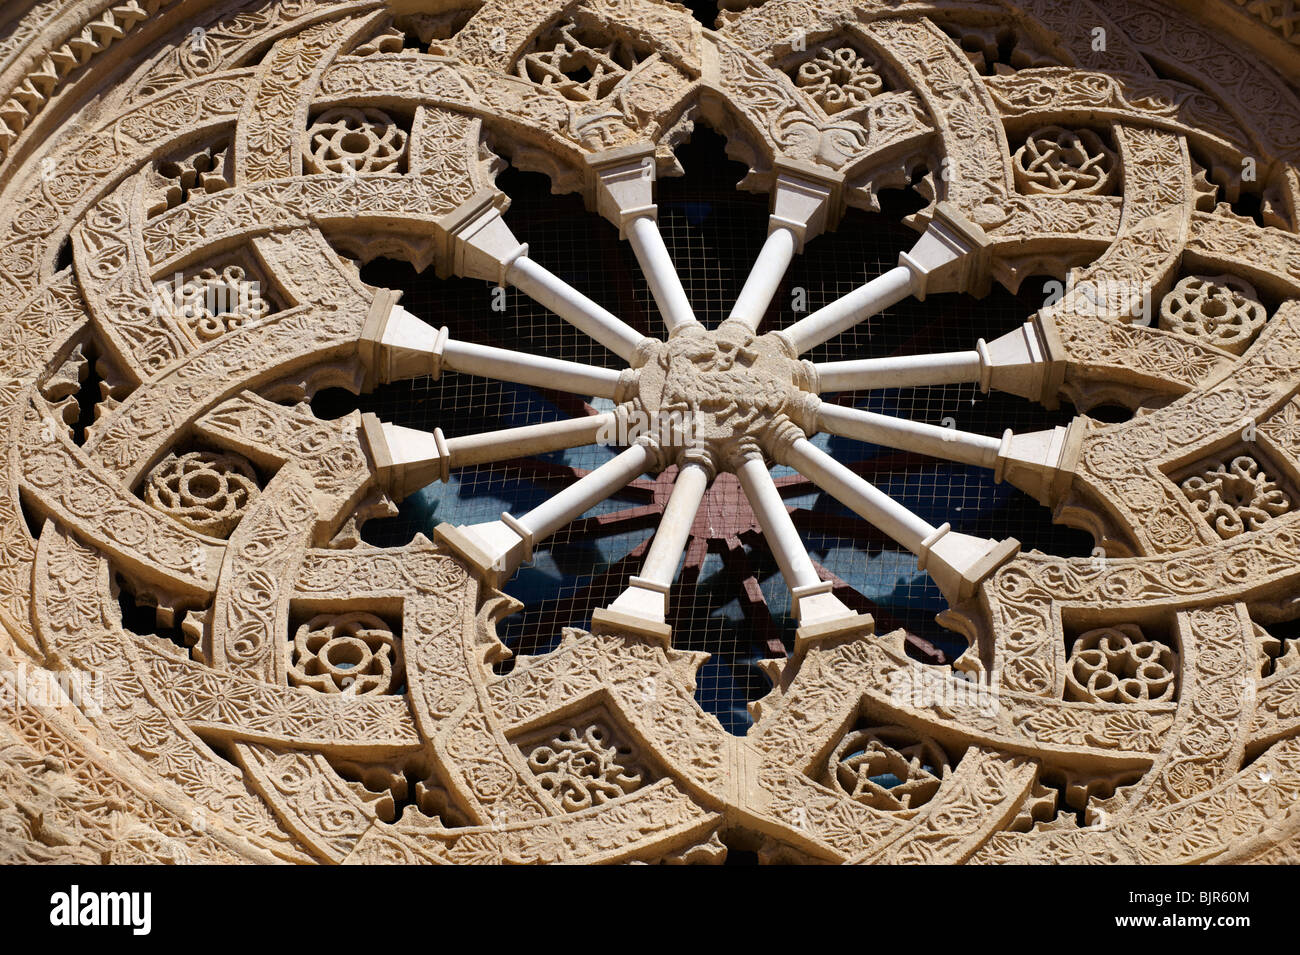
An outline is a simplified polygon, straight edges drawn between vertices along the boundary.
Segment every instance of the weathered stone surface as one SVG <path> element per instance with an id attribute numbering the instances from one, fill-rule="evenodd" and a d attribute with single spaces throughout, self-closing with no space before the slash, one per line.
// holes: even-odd
<path id="1" fill-rule="evenodd" d="M 302 0 L 194 5 L 165 0 L 15 0 L 0 25 L 0 846 L 2 862 L 718 862 L 737 844 L 772 862 L 1300 862 L 1300 649 L 1268 632 L 1300 614 L 1300 93 L 1300 21 L 1289 5 L 1175 0 L 1028 0 L 979 12 L 869 0 L 731 0 L 714 30 L 661 0 L 439 2 Z M 1014 440 L 859 418 L 851 435 L 1002 472 L 1097 540 L 1092 558 L 1060 558 L 933 527 L 805 447 L 819 427 L 819 372 L 778 329 L 757 329 L 766 284 L 813 235 L 922 171 L 921 250 L 822 323 L 823 337 L 894 301 L 1050 273 L 1067 280 L 1061 294 L 1007 339 L 927 362 L 835 368 L 839 379 L 889 384 L 969 382 L 1078 407 L 1075 425 Z M 766 532 L 804 627 L 744 738 L 730 735 L 693 697 L 702 655 L 675 647 L 662 608 L 698 521 Z M 661 475 L 665 519 L 627 593 L 592 626 L 501 675 L 495 622 L 514 607 L 495 587 L 536 545 L 645 468 Z M 708 118 L 752 168 L 745 186 L 774 194 L 771 231 L 742 316 L 710 332 L 694 321 L 656 230 L 651 189 L 696 118 Z M 809 562 L 763 468 L 790 461 L 921 559 L 952 602 L 943 620 L 971 643 L 953 667 L 925 666 L 840 603 Z M 462 270 L 516 285 L 628 360 L 612 371 L 449 340 L 364 283 L 339 245 L 351 240 L 449 276 Z M 632 241 L 672 332 L 647 339 L 536 264 L 502 222 L 496 152 L 583 197 Z M 352 415 L 324 421 L 307 401 L 319 390 L 447 370 L 530 383 L 574 377 L 614 402 L 599 420 L 447 438 Z M 422 481 L 464 467 L 593 442 L 639 446 L 532 511 L 383 550 L 360 542 L 358 527 Z M 122 589 L 185 639 L 136 634 L 123 625 Z M 95 375 L 95 418 L 74 428 L 83 382 Z M 1102 403 L 1141 411 L 1116 425 L 1086 415 Z M 1178 61 L 1177 82 L 1149 65 Z"/>

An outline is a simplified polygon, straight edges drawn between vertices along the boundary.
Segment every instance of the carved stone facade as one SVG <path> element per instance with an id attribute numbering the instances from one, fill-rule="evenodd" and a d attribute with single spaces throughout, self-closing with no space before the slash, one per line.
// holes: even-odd
<path id="1" fill-rule="evenodd" d="M 1290 4 L 1159 0 L 733 1 L 709 24 L 664 0 L 17 0 L 0 10 L 0 468 L 0 860 L 51 862 L 717 862 L 743 850 L 771 862 L 1294 862 L 1300 860 L 1300 656 L 1289 626 L 1300 613 L 1300 29 Z M 711 481 L 739 486 L 780 567 L 800 629 L 744 736 L 730 734 L 695 699 L 702 654 L 676 647 L 664 611 L 686 540 Z M 503 588 L 541 541 L 644 472 L 675 476 L 658 534 L 623 595 L 547 653 L 509 657 L 496 628 L 519 604 Z M 695 321 L 655 227 L 655 180 L 678 172 L 675 150 L 706 121 L 750 167 L 744 189 L 771 194 L 770 236 L 730 318 L 712 330 Z M 792 467 L 915 555 L 949 602 L 940 622 L 969 645 L 950 666 L 916 660 L 901 630 L 879 634 L 812 565 L 769 473 L 774 465 Z M 1091 557 L 1052 556 L 913 515 L 812 442 L 821 432 L 985 467 L 1096 539 Z M 506 225 L 509 199 L 494 183 L 503 162 L 539 172 L 619 227 L 645 269 L 664 327 L 645 336 L 544 269 Z M 506 283 L 541 302 L 618 356 L 607 368 L 456 341 L 361 279 L 357 249 L 394 251 L 440 275 Z M 328 420 L 312 411 L 316 394 L 455 371 L 600 398 L 615 410 L 483 436 L 416 432 L 359 412 Z M 620 446 L 608 462 L 523 516 L 435 528 L 400 548 L 362 542 L 363 523 L 457 468 L 598 442 Z M 908 295 L 936 302 L 1048 273 L 1064 290 L 995 340 L 909 362 L 809 362 L 802 353 Z M 925 199 L 898 267 L 788 327 L 758 327 L 784 268 L 849 209 L 878 210 L 880 191 L 915 186 Z M 1077 413 L 1067 428 L 996 436 L 968 434 L 835 405 L 820 396 L 846 389 L 964 382 Z"/>

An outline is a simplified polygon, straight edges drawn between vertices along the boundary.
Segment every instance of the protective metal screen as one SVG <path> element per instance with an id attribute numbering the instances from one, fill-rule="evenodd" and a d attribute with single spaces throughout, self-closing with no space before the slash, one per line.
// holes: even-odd
<path id="1" fill-rule="evenodd" d="M 731 731 L 743 733 L 749 722 L 746 703 L 766 693 L 769 684 L 755 662 L 788 651 L 794 638 L 788 593 L 733 476 L 722 475 L 705 498 L 669 607 L 675 647 L 712 653 L 699 675 L 698 701 Z M 501 624 L 501 636 L 516 653 L 541 653 L 558 642 L 563 626 L 588 626 L 592 611 L 612 603 L 638 568 L 667 497 L 670 482 L 647 475 L 547 540 L 506 587 L 526 608 Z M 677 154 L 687 175 L 659 181 L 660 228 L 699 320 L 713 328 L 726 317 L 765 238 L 769 199 L 734 189 L 746 169 L 725 159 L 721 139 L 702 127 Z M 836 595 L 853 609 L 874 614 L 880 634 L 901 627 L 912 633 L 911 652 L 934 663 L 952 660 L 966 644 L 933 621 L 945 602 L 913 557 L 820 490 L 785 468 L 773 473 L 823 579 L 837 580 Z M 991 472 L 819 434 L 817 444 L 928 521 L 987 538 L 1017 537 L 1024 548 L 1073 555 L 1089 553 L 1091 537 L 1051 523 L 1049 511 L 1006 484 L 994 484 Z M 505 218 L 536 260 L 646 335 L 662 336 L 663 326 L 630 248 L 575 196 L 551 196 L 546 177 L 509 170 L 497 182 L 513 201 Z M 483 281 L 441 280 L 401 262 L 379 258 L 363 268 L 363 279 L 374 285 L 403 290 L 403 305 L 433 325 L 447 325 L 455 338 L 616 368 L 621 359 L 513 289 L 497 292 Z M 586 447 L 533 459 L 463 469 L 403 501 L 400 517 L 367 523 L 362 536 L 378 546 L 399 545 L 445 521 L 460 525 L 497 519 L 503 510 L 520 515 L 617 452 L 613 447 Z M 977 338 L 992 339 L 1022 324 L 1042 303 L 1042 282 L 1028 282 L 1018 297 L 998 288 L 982 300 L 952 294 L 905 301 L 805 355 L 819 361 L 972 349 Z M 396 424 L 430 430 L 440 426 L 448 437 L 601 411 L 611 403 L 456 374 L 380 387 L 359 405 Z M 795 259 L 760 331 L 781 327 L 797 319 L 796 305 L 814 310 L 893 266 L 917 235 L 900 221 L 912 197 L 895 196 L 878 215 L 851 211 L 835 231 L 817 238 Z M 862 392 L 831 399 L 879 412 L 985 434 L 1042 429 L 1070 421 L 1072 408 L 1052 412 L 1013 396 L 980 393 L 974 384 Z M 318 411 L 331 416 L 358 403 L 325 393 L 317 399 Z"/>

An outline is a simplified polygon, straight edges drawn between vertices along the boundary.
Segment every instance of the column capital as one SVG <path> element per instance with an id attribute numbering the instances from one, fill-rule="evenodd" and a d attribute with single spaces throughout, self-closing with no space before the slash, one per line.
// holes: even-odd
<path id="1" fill-rule="evenodd" d="M 791 159 L 778 159 L 774 164 L 775 179 L 772 190 L 769 234 L 777 228 L 787 228 L 796 236 L 796 251 L 801 253 L 807 241 L 836 226 L 843 213 L 844 174 L 826 167 Z"/>
<path id="2" fill-rule="evenodd" d="M 764 443 L 765 449 L 773 461 L 786 466 L 789 460 L 789 451 L 795 442 L 817 432 L 817 409 L 821 403 L 821 399 L 814 395 L 804 393 L 799 396 L 799 405 L 779 414 L 768 427 Z"/>
<path id="3" fill-rule="evenodd" d="M 371 388 L 380 383 L 387 383 L 429 375 L 436 379 L 441 375 L 443 356 L 449 336 L 447 327 L 434 328 L 398 304 L 400 294 L 383 288 L 374 298 L 358 341 L 358 355 L 365 369 L 364 387 Z"/>
<path id="4" fill-rule="evenodd" d="M 707 480 L 712 481 L 718 474 L 718 463 L 713 452 L 709 447 L 702 445 L 697 445 L 686 448 L 680 455 L 679 465 L 683 468 L 690 464 L 701 468 L 705 473 Z"/>
<path id="5" fill-rule="evenodd" d="M 874 633 L 874 618 L 869 614 L 862 614 L 849 611 L 845 607 L 847 613 L 812 623 L 802 624 L 796 631 L 795 647 L 791 659 L 796 661 L 802 658 L 810 648 L 824 645 L 849 635 L 869 635 Z"/>
<path id="6" fill-rule="evenodd" d="M 849 633 L 870 633 L 874 631 L 874 619 L 869 615 L 859 614 L 852 611 L 833 595 L 834 580 L 822 580 L 817 583 L 791 588 L 792 610 L 800 624 L 796 632 L 795 657 L 801 657 L 809 647 Z"/>
<path id="7" fill-rule="evenodd" d="M 507 284 L 507 274 L 516 260 L 528 255 L 528 246 L 515 237 L 501 215 L 510 202 L 505 194 L 493 188 L 486 188 L 479 191 L 438 221 L 438 229 L 443 238 L 442 253 L 439 257 L 439 275 L 445 278 L 452 274 L 496 282 L 500 287 Z"/>
<path id="8" fill-rule="evenodd" d="M 449 479 L 450 455 L 441 429 L 435 429 L 432 433 L 382 422 L 373 413 L 364 413 L 362 417 L 361 436 L 370 454 L 378 483 L 393 497 L 399 500 L 432 483 Z"/>
<path id="9" fill-rule="evenodd" d="M 675 453 L 675 449 L 667 447 L 660 441 L 656 435 L 648 433 L 643 433 L 637 436 L 633 443 L 646 449 L 648 453 L 648 468 L 656 472 L 661 471 L 669 465 Z"/>
<path id="10" fill-rule="evenodd" d="M 741 437 L 724 450 L 724 459 L 722 463 L 725 469 L 738 473 L 745 464 L 753 460 L 763 462 L 766 469 L 766 458 L 762 448 L 753 436 L 746 434 Z"/>
<path id="11" fill-rule="evenodd" d="M 654 200 L 654 185 L 656 178 L 655 145 L 648 140 L 586 155 L 588 206 L 594 203 L 597 213 L 619 227 L 620 238 L 625 238 L 626 224 L 632 219 L 645 216 L 657 221 L 657 207 Z"/>
<path id="12" fill-rule="evenodd" d="M 920 301 L 928 294 L 942 292 L 967 292 L 979 296 L 987 294 L 991 283 L 989 265 L 991 242 L 982 228 L 971 221 L 952 203 L 943 200 L 935 206 L 934 214 L 924 233 L 911 250 L 900 254 L 898 263 L 912 272 L 912 293 Z"/>

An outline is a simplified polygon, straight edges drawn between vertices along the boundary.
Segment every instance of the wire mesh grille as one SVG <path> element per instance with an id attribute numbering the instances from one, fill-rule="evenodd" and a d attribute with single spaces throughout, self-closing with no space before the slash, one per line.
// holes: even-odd
<path id="1" fill-rule="evenodd" d="M 789 650 L 795 630 L 783 581 L 734 480 L 714 482 L 702 510 L 717 519 L 698 525 L 669 604 L 675 647 L 712 653 L 699 675 L 698 701 L 731 732 L 744 732 L 750 721 L 745 705 L 768 691 L 756 661 Z M 670 488 L 671 474 L 646 476 L 551 537 L 506 587 L 526 608 L 501 624 L 501 636 L 516 653 L 541 653 L 558 643 L 563 626 L 587 627 L 593 610 L 611 604 L 638 568 Z M 767 197 L 735 191 L 745 167 L 725 160 L 721 139 L 704 128 L 678 154 L 687 175 L 659 183 L 660 228 L 699 319 L 711 328 L 726 317 L 766 236 Z M 936 647 L 931 660 L 950 660 L 964 649 L 964 641 L 934 624 L 943 599 L 915 558 L 787 468 L 772 471 L 813 558 L 845 604 L 875 616 L 879 633 L 902 627 Z M 932 523 L 991 538 L 1018 537 L 1023 546 L 1060 554 L 1088 554 L 1090 537 L 1051 523 L 1049 511 L 1006 485 L 995 485 L 989 472 L 819 434 L 814 442 Z M 545 177 L 511 170 L 497 182 L 513 199 L 506 219 L 537 261 L 645 334 L 663 334 L 653 299 L 632 254 L 614 229 L 571 196 L 551 196 Z M 403 290 L 403 305 L 432 324 L 449 326 L 452 337 L 615 368 L 622 360 L 514 290 L 499 293 L 481 281 L 439 279 L 402 263 L 379 259 L 363 268 L 370 284 Z M 495 520 L 504 509 L 520 515 L 618 451 L 589 446 L 536 459 L 466 468 L 406 499 L 397 518 L 368 522 L 363 536 L 374 545 L 397 546 L 445 521 L 458 524 Z M 359 405 L 394 423 L 457 435 L 585 414 L 611 406 L 550 391 L 453 374 L 380 387 Z M 951 294 L 902 303 L 819 347 L 805 357 L 818 361 L 971 349 L 977 337 L 993 338 L 1020 325 L 1039 305 L 1032 288 L 1018 297 L 999 289 L 981 300 Z M 813 311 L 896 264 L 898 252 L 916 241 L 894 207 L 877 214 L 850 212 L 836 231 L 815 239 L 793 264 L 772 303 L 764 329 L 782 327 L 797 319 L 796 304 Z M 1010 395 L 982 395 L 973 384 L 825 396 L 869 410 L 937 424 L 950 417 L 960 429 L 984 434 L 1041 429 L 1070 420 L 1069 408 L 1052 412 Z"/>

